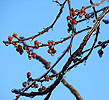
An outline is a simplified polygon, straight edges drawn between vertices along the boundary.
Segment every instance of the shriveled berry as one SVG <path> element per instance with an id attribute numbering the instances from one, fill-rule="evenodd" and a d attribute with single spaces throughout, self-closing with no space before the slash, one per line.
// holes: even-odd
<path id="1" fill-rule="evenodd" d="M 10 36 L 8 36 L 8 41 L 11 42 L 12 41 L 12 37 Z"/>
<path id="2" fill-rule="evenodd" d="M 42 88 L 39 88 L 38 91 L 41 92 L 42 90 Z"/>
<path id="3" fill-rule="evenodd" d="M 42 86 L 42 90 L 46 90 L 46 87 L 44 86 Z"/>
<path id="4" fill-rule="evenodd" d="M 98 50 L 99 57 L 102 57 L 103 53 L 104 52 L 100 49 L 101 50 Z"/>
<path id="5" fill-rule="evenodd" d="M 26 85 L 26 82 L 23 82 L 22 85 L 24 87 L 26 87 L 27 83 Z"/>
<path id="6" fill-rule="evenodd" d="M 52 53 L 55 54 L 56 52 L 55 48 L 53 51 L 52 49 Z"/>
<path id="7" fill-rule="evenodd" d="M 35 88 L 38 88 L 39 87 L 38 84 L 35 84 Z"/>
<path id="8" fill-rule="evenodd" d="M 20 45 L 17 46 L 19 47 L 17 48 L 22 49 L 22 46 Z"/>
<path id="9" fill-rule="evenodd" d="M 29 72 L 27 72 L 27 77 L 28 79 L 31 75 L 31 73 Z"/>
<path id="10" fill-rule="evenodd" d="M 106 46 L 105 44 L 102 44 L 102 45 L 103 50 Z"/>
<path id="11" fill-rule="evenodd" d="M 31 58 L 33 56 L 30 54 L 28 54 L 28 58 Z"/>
<path id="12" fill-rule="evenodd" d="M 77 61 L 77 59 L 74 59 L 73 62 L 76 63 Z"/>
<path id="13" fill-rule="evenodd" d="M 19 51 L 20 55 L 22 55 L 24 51 L 25 50 L 21 49 Z"/>
<path id="14" fill-rule="evenodd" d="M 16 48 L 16 51 L 19 52 L 19 48 Z"/>
<path id="15" fill-rule="evenodd" d="M 101 45 L 103 43 L 100 41 L 98 41 L 98 44 Z"/>
<path id="16" fill-rule="evenodd" d="M 85 17 L 87 19 L 89 19 L 89 14 L 86 14 Z"/>

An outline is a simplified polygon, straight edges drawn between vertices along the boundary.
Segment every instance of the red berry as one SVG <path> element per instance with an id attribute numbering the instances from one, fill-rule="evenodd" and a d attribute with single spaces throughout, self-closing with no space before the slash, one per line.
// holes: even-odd
<path id="1" fill-rule="evenodd" d="M 72 22 L 73 24 L 77 24 L 77 21 L 73 19 Z"/>
<path id="2" fill-rule="evenodd" d="M 19 51 L 20 55 L 22 55 L 24 51 L 25 50 L 21 49 Z"/>
<path id="3" fill-rule="evenodd" d="M 36 54 L 34 54 L 32 56 L 34 60 L 36 58 Z"/>
<path id="4" fill-rule="evenodd" d="M 34 45 L 38 45 L 40 43 L 36 40 L 34 43 Z"/>
<path id="5" fill-rule="evenodd" d="M 48 44 L 51 42 L 49 39 Z"/>
<path id="6" fill-rule="evenodd" d="M 31 75 L 31 73 L 29 72 L 27 72 L 27 77 L 28 79 Z"/>
<path id="7" fill-rule="evenodd" d="M 52 46 L 52 43 L 49 43 L 49 46 Z"/>
<path id="8" fill-rule="evenodd" d="M 70 16 L 67 16 L 67 20 L 70 20 L 71 19 Z"/>
<path id="9" fill-rule="evenodd" d="M 74 17 L 76 15 L 75 11 L 73 11 L 72 14 Z"/>
<path id="10" fill-rule="evenodd" d="M 54 50 L 54 47 L 50 46 L 49 47 L 50 50 Z"/>
<path id="11" fill-rule="evenodd" d="M 37 49 L 40 47 L 38 46 L 36 47 L 34 48 Z"/>
<path id="12" fill-rule="evenodd" d="M 26 82 L 23 82 L 22 85 L 24 87 L 26 87 L 27 83 L 26 85 Z"/>
<path id="13" fill-rule="evenodd" d="M 85 9 L 81 9 L 80 12 L 83 13 L 85 12 Z"/>
<path id="14" fill-rule="evenodd" d="M 51 54 L 52 52 L 53 51 L 49 49 L 48 52 L 49 53 Z"/>
<path id="15" fill-rule="evenodd" d="M 14 32 L 12 36 L 15 38 L 17 38 L 17 34 L 15 33 Z"/>
<path id="16" fill-rule="evenodd" d="M 54 41 L 51 41 L 52 44 L 54 44 Z"/>
<path id="17" fill-rule="evenodd" d="M 78 12 L 80 10 L 76 9 L 75 12 Z"/>
<path id="18" fill-rule="evenodd" d="M 31 58 L 32 57 L 31 54 L 28 54 L 28 58 Z"/>
<path id="19" fill-rule="evenodd" d="M 79 14 L 79 18 L 83 17 L 82 16 L 82 14 Z"/>
<path id="20" fill-rule="evenodd" d="M 12 37 L 10 36 L 8 36 L 8 41 L 11 42 L 12 41 Z"/>

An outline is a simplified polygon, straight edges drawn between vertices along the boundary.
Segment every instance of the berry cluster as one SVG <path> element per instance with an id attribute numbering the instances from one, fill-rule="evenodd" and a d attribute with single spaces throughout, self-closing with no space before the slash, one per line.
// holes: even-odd
<path id="1" fill-rule="evenodd" d="M 53 80 L 53 77 L 56 77 L 54 75 L 48 76 L 47 74 L 44 78 L 43 76 L 43 79 L 38 79 L 37 81 L 37 85 L 36 82 L 33 82 L 34 80 L 33 78 L 32 80 L 31 73 L 29 72 L 27 72 L 27 76 L 28 80 L 27 81 L 22 83 L 22 85 L 25 89 L 26 87 L 29 88 L 27 87 L 31 85 L 31 88 L 37 88 L 39 92 L 41 92 L 47 88 L 42 84 L 44 82 L 49 82 L 49 80 Z M 39 87 L 38 81 L 39 82 L 41 82 L 41 84 Z M 32 81 L 33 83 L 31 84 Z"/>
<path id="2" fill-rule="evenodd" d="M 101 58 L 104 52 L 103 51 L 103 50 L 107 45 L 103 43 L 100 41 L 99 40 L 98 45 L 102 46 L 101 47 L 98 51 L 99 58 L 100 56 Z"/>
<path id="3" fill-rule="evenodd" d="M 53 41 L 48 41 L 48 49 L 49 47 L 48 53 L 52 55 L 56 53 L 56 50 L 54 48 L 55 42 Z"/>
<path id="4" fill-rule="evenodd" d="M 84 7 L 80 10 L 76 9 L 77 10 L 72 9 L 74 8 L 70 9 L 70 16 L 67 16 L 68 26 L 68 27 L 67 31 L 70 32 L 72 30 L 74 30 L 74 25 L 78 24 L 77 23 L 76 19 L 79 15 L 79 18 L 82 18 L 83 14 L 87 20 L 88 18 L 89 20 L 89 14 L 86 13 Z"/>
<path id="5" fill-rule="evenodd" d="M 17 52 L 21 55 L 25 52 L 23 51 L 26 51 L 28 55 L 28 59 L 31 60 L 32 57 L 34 59 L 37 58 L 37 56 L 34 52 L 33 54 L 33 49 L 40 49 L 39 48 L 41 43 L 39 43 L 36 39 L 34 42 L 34 46 L 30 46 L 26 45 L 26 43 L 22 41 L 22 39 L 17 37 L 19 36 L 15 33 L 14 32 L 12 36 L 8 36 L 8 41 L 6 41 L 4 42 L 7 47 L 9 43 L 10 44 L 14 45 L 14 47 L 15 47 Z M 54 48 L 55 43 L 56 42 L 52 41 L 49 40 L 47 45 L 48 45 L 49 50 L 48 51 L 49 54 L 53 55 L 57 52 L 56 51 Z M 15 38 L 20 42 L 13 41 L 13 38 Z M 21 44 L 22 42 L 22 46 Z M 31 47 L 32 49 L 30 49 Z"/>

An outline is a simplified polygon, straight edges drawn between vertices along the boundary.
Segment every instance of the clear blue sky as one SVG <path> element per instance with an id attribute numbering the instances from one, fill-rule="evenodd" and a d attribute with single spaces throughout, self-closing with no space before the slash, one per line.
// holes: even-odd
<path id="1" fill-rule="evenodd" d="M 11 45 L 7 47 L 2 43 L 3 40 L 7 40 L 8 36 L 12 35 L 14 32 L 18 34 L 18 36 L 22 36 L 26 37 L 35 35 L 38 32 L 42 31 L 43 28 L 45 28 L 51 24 L 55 18 L 58 12 L 60 7 L 58 6 L 50 0 L 0 0 L 0 50 L 1 54 L 0 61 L 0 87 L 1 91 L 0 94 L 0 99 L 3 100 L 12 100 L 14 99 L 16 95 L 10 92 L 12 88 L 20 89 L 22 86 L 22 82 L 26 81 L 26 74 L 29 70 L 32 74 L 33 78 L 36 78 L 43 74 L 46 71 L 41 63 L 35 60 L 28 60 L 26 52 L 21 56 L 16 52 L 14 47 Z M 95 49 L 89 58 L 85 66 L 82 64 L 68 72 L 65 76 L 65 78 L 80 94 L 84 100 L 107 100 L 109 97 L 109 60 L 108 62 L 109 56 L 109 46 L 107 46 L 104 50 L 104 54 L 102 58 L 99 58 L 97 51 L 99 49 Z M 66 16 L 69 15 L 68 9 L 68 5 L 66 3 L 64 10 L 64 11 L 60 18 L 55 25 L 54 28 L 47 33 L 37 38 L 37 40 L 43 43 L 47 43 L 48 40 L 52 40 L 57 41 L 64 37 L 71 35 L 69 34 L 71 33 L 67 33 L 67 25 Z M 35 51 L 38 55 L 42 56 L 48 60 L 46 61 L 50 61 L 52 65 L 61 54 L 64 49 L 66 48 L 70 41 L 69 40 L 64 43 L 65 44 L 60 44 L 55 47 L 57 51 L 56 55 L 52 57 L 47 52 L 48 48 L 46 47 L 40 49 Z M 53 92 L 51 98 L 50 96 L 50 100 L 76 100 L 74 96 L 70 93 L 68 89 L 60 83 L 57 87 Z M 99 36 L 99 40 L 103 41 L 109 39 L 109 25 L 106 25 L 101 22 L 101 26 L 102 28 L 100 30 L 101 32 Z M 79 10 L 83 6 L 90 5 L 89 0 L 77 0 L 73 2 L 71 2 L 72 6 L 74 9 L 78 8 Z M 72 51 L 73 51 L 77 48 L 80 41 L 82 41 L 83 37 L 87 32 L 85 32 L 81 34 L 83 35 L 78 35 L 78 36 L 74 38 L 74 42 Z M 59 72 L 62 67 L 65 63 L 66 60 L 69 56 L 68 52 L 67 54 L 62 60 L 56 67 L 57 72 Z M 79 30 L 85 28 L 85 25 L 91 25 L 93 24 L 82 23 L 77 26 L 77 30 Z M 100 6 L 95 8 L 97 9 L 109 5 L 108 1 Z M 43 100 L 44 96 L 42 97 L 39 96 L 32 99 L 33 100 Z M 18 100 L 31 100 L 31 98 L 22 97 Z M 88 44 L 89 47 L 93 41 L 94 36 L 93 36 Z M 97 2 L 100 0 L 94 0 L 93 1 Z M 61 2 L 64 0 L 58 0 Z M 106 16 L 105 18 L 109 18 L 109 17 Z M 89 10 L 87 11 L 91 11 L 93 10 Z"/>

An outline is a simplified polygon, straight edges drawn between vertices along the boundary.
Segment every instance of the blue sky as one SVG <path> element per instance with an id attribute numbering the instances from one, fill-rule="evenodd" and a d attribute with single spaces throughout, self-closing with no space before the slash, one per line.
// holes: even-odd
<path id="1" fill-rule="evenodd" d="M 58 6 L 50 0 L 16 0 L 0 0 L 0 44 L 1 60 L 0 58 L 1 64 L 0 74 L 1 78 L 0 85 L 1 90 L 0 95 L 1 100 L 12 100 L 14 99 L 16 95 L 12 93 L 11 94 L 11 89 L 15 88 L 18 89 L 22 88 L 22 82 L 26 81 L 26 74 L 29 70 L 31 72 L 33 77 L 36 78 L 46 72 L 46 70 L 44 69 L 42 64 L 36 60 L 28 60 L 26 52 L 21 56 L 16 52 L 15 48 L 11 45 L 10 44 L 7 48 L 2 42 L 3 40 L 7 40 L 8 36 L 11 36 L 14 32 L 18 34 L 18 36 L 24 36 L 25 38 L 36 34 L 41 31 L 48 26 L 52 24 L 53 21 L 58 13 L 60 7 Z M 108 98 L 109 98 L 108 92 L 109 90 L 109 77 L 108 79 L 109 73 L 109 64 L 108 60 L 109 54 L 109 46 L 107 46 L 104 50 L 104 54 L 102 58 L 99 58 L 97 51 L 100 49 L 95 49 L 89 58 L 85 66 L 84 67 L 84 63 L 73 69 L 67 73 L 64 77 L 80 94 L 83 98 L 85 100 L 104 100 Z M 60 39 L 70 35 L 70 33 L 67 33 L 67 23 L 66 18 L 69 14 L 68 9 L 68 5 L 66 4 L 63 12 L 61 16 L 53 28 L 49 30 L 49 32 L 36 38 L 39 42 L 45 43 L 49 40 L 59 41 Z M 69 40 L 64 43 L 56 46 L 55 45 L 55 50 L 56 48 L 57 52 L 54 56 L 50 56 L 47 52 L 48 48 L 47 47 L 39 48 L 41 49 L 35 51 L 38 55 L 42 56 L 47 59 L 47 61 L 51 62 L 52 66 L 57 59 L 62 53 L 62 51 L 66 48 L 70 41 Z M 51 98 L 50 96 L 50 100 L 60 100 L 58 99 L 67 100 L 65 99 L 72 100 L 76 100 L 75 98 L 70 92 L 61 82 L 53 92 Z M 99 40 L 103 41 L 109 39 L 109 29 L 108 31 L 109 26 L 101 22 L 101 27 L 100 32 L 101 32 L 98 39 Z M 75 9 L 79 9 L 83 6 L 90 5 L 89 0 L 85 0 L 84 2 L 80 0 L 76 0 L 75 2 L 71 2 L 73 8 Z M 81 40 L 82 42 L 83 36 L 88 32 L 84 32 L 74 38 L 74 42 L 72 50 L 73 51 L 77 48 L 80 42 Z M 55 68 L 55 69 L 58 73 L 62 68 L 62 67 L 69 56 L 68 52 L 62 60 Z M 77 31 L 81 29 L 85 28 L 86 24 L 88 25 L 92 25 L 91 21 L 89 21 L 90 22 L 89 24 L 85 22 L 77 26 Z M 108 1 L 100 6 L 95 8 L 97 9 L 101 8 L 105 6 L 109 5 Z M 32 99 L 33 100 L 44 100 L 42 99 L 46 96 L 41 97 L 39 96 Z M 94 37 L 93 35 L 90 41 L 89 40 L 88 46 L 90 46 L 93 41 Z M 18 100 L 29 100 L 32 98 L 22 97 Z M 92 11 L 91 9 L 86 11 L 88 12 Z M 100 0 L 94 0 L 93 1 L 97 2 Z M 106 17 L 104 18 L 108 18 L 109 13 Z M 61 2 L 64 0 L 58 0 Z M 44 85 L 48 85 L 50 83 L 46 84 Z"/>

